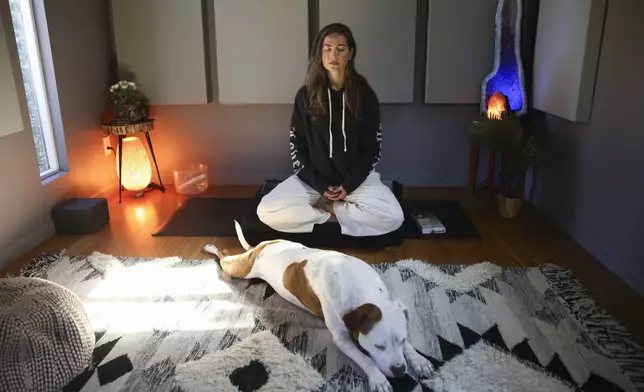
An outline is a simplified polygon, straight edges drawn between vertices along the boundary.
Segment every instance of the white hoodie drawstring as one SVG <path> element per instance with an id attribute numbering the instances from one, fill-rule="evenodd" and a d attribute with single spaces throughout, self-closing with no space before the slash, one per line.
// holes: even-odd
<path id="1" fill-rule="evenodd" d="M 346 142 L 345 123 L 345 95 L 343 91 L 342 100 L 343 104 L 342 111 L 342 131 L 344 139 L 344 152 L 348 151 L 347 150 Z"/>
<path id="2" fill-rule="evenodd" d="M 329 158 L 333 158 L 333 146 L 332 123 L 332 106 L 331 93 L 330 89 L 327 89 L 328 94 L 329 110 L 329 130 L 330 144 L 329 148 L 330 152 Z M 345 109 L 346 105 L 344 92 L 343 91 L 342 100 L 342 130 L 344 141 L 344 152 L 347 152 L 347 147 L 345 127 Z"/>
<path id="3" fill-rule="evenodd" d="M 329 115 L 329 134 L 330 140 L 329 145 L 330 153 L 329 157 L 332 158 L 333 156 L 333 145 L 332 124 L 332 107 L 331 94 L 330 89 L 327 89 L 329 107 L 328 105 Z"/>

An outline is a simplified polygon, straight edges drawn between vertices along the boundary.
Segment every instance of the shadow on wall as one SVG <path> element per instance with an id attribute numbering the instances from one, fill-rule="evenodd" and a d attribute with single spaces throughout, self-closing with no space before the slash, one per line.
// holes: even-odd
<path id="1" fill-rule="evenodd" d="M 585 124 L 575 124 L 559 118 L 547 115 L 538 111 L 533 111 L 533 120 L 538 124 L 538 128 L 546 130 L 547 134 L 545 147 L 549 154 L 548 161 L 543 165 L 539 167 L 535 196 L 535 204 L 544 210 L 564 228 L 569 233 L 574 229 L 570 224 L 578 219 L 579 177 L 579 134 L 587 131 L 589 127 Z"/>

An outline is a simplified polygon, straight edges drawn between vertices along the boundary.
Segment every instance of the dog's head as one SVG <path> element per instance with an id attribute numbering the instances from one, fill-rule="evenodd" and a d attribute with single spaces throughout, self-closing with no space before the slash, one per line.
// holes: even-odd
<path id="1" fill-rule="evenodd" d="M 382 372 L 388 377 L 400 377 L 406 373 L 406 361 L 404 356 L 403 347 L 407 337 L 407 330 L 408 312 L 406 306 L 399 301 L 394 301 L 389 305 L 382 309 L 373 304 L 364 304 L 343 316 L 343 320 L 362 350 L 368 354 Z"/>

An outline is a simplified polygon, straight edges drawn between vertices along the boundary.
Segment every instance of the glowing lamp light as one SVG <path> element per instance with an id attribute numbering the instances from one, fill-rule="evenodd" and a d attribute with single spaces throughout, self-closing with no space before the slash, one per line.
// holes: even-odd
<path id="1" fill-rule="evenodd" d="M 507 114 L 509 110 L 509 105 L 507 96 L 500 92 L 495 92 L 488 101 L 487 110 L 487 117 L 490 119 L 495 119 L 500 120 L 504 114 Z"/>
<path id="2" fill-rule="evenodd" d="M 152 175 L 152 170 L 150 161 L 146 150 L 143 144 L 138 137 L 133 136 L 122 139 L 122 150 L 123 161 L 122 168 L 122 178 L 119 172 L 119 153 L 117 152 L 115 161 L 117 174 L 121 179 L 123 187 L 129 191 L 141 194 L 144 189 L 150 184 Z"/>

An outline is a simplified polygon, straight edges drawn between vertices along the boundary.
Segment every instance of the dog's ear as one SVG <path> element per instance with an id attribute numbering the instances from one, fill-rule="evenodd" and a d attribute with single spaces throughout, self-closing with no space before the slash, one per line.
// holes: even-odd
<path id="1" fill-rule="evenodd" d="M 399 300 L 395 300 L 394 302 L 398 308 L 400 308 L 403 312 L 405 316 L 407 321 L 409 322 L 409 312 L 407 307 L 404 303 Z"/>
<path id="2" fill-rule="evenodd" d="M 343 321 L 348 329 L 352 334 L 355 339 L 357 339 L 360 333 L 365 334 L 369 332 L 375 323 L 381 320 L 382 316 L 382 313 L 379 307 L 373 304 L 369 303 L 368 304 L 364 304 L 357 308 L 347 313 L 343 317 Z"/>

